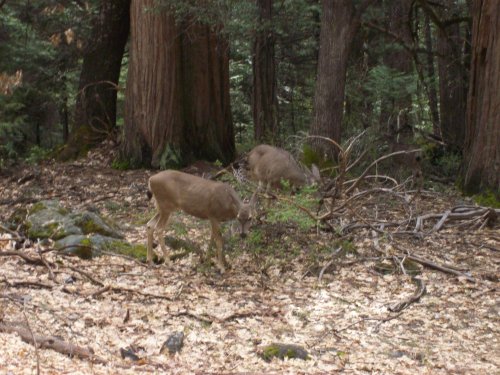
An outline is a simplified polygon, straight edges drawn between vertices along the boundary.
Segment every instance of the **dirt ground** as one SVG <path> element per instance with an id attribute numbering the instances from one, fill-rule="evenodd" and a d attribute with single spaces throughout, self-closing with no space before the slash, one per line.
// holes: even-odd
<path id="1" fill-rule="evenodd" d="M 110 254 L 86 261 L 49 251 L 42 257 L 49 266 L 33 263 L 7 252 L 19 251 L 33 259 L 40 259 L 33 242 L 16 251 L 12 233 L 0 229 L 0 323 L 28 327 L 30 335 L 52 337 L 91 351 L 94 359 L 80 359 L 24 342 L 17 333 L 0 333 L 0 373 L 13 374 L 41 374 L 224 373 L 325 374 L 329 373 L 370 374 L 500 374 L 500 300 L 499 296 L 500 254 L 500 225 L 474 230 L 461 222 L 421 236 L 393 236 L 362 228 L 351 232 L 348 239 L 356 251 L 334 258 L 336 234 L 331 232 L 290 230 L 282 233 L 269 246 L 283 245 L 281 252 L 286 252 L 290 243 L 299 250 L 295 256 L 256 254 L 248 243 L 237 239 L 227 256 L 232 268 L 222 276 L 214 268 L 200 269 L 197 255 L 189 255 L 170 264 L 150 267 L 136 260 Z M 147 179 L 154 171 L 118 171 L 109 167 L 113 154 L 101 150 L 90 154 L 86 159 L 70 163 L 44 163 L 38 166 L 23 166 L 0 174 L 0 223 L 4 223 L 16 208 L 28 206 L 42 199 L 57 199 L 69 209 L 91 208 L 119 223 L 128 240 L 134 243 L 145 243 L 144 224 L 154 211 L 145 196 Z M 402 272 L 387 274 L 376 271 L 382 252 L 389 261 L 393 254 L 408 253 L 457 271 L 461 277 L 419 265 L 419 277 L 425 287 L 422 297 L 398 313 L 387 309 L 415 294 L 416 284 Z M 422 194 L 417 205 L 421 213 L 442 212 L 464 200 L 451 191 Z M 297 344 L 307 350 L 310 358 L 265 361 L 259 356 L 264 346 L 273 343 Z M 209 239 L 209 224 L 177 213 L 174 226 L 185 228 L 182 237 L 204 247 Z M 159 350 L 173 332 L 184 332 L 184 346 L 180 352 L 172 355 Z M 312 253 L 318 244 L 332 248 L 330 253 L 315 257 Z M 132 349 L 139 359 L 122 358 L 121 350 Z M 178 232 L 171 230 L 168 235 L 179 236 Z M 265 220 L 254 225 L 267 226 Z M 372 200 L 362 207 L 369 209 Z"/>

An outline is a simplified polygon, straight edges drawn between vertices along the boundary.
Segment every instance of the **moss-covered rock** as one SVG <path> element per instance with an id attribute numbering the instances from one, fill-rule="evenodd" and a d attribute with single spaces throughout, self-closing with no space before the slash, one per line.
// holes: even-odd
<path id="1" fill-rule="evenodd" d="M 102 255 L 102 251 L 113 252 L 119 254 L 127 255 L 142 260 L 146 261 L 147 250 L 145 246 L 141 244 L 137 245 L 128 243 L 127 241 L 97 234 L 90 235 L 71 235 L 59 240 L 55 243 L 55 247 L 58 249 L 64 248 L 64 253 L 78 256 L 84 259 L 90 259 L 96 256 Z"/>
<path id="2" fill-rule="evenodd" d="M 56 240 L 55 247 L 56 249 L 60 249 L 64 248 L 63 253 L 77 256 L 83 259 L 91 259 L 94 255 L 93 247 L 91 240 L 87 236 L 83 235 L 71 235 L 57 241 Z"/>
<path id="3" fill-rule="evenodd" d="M 285 358 L 296 358 L 304 360 L 308 360 L 309 358 L 308 352 L 300 346 L 292 344 L 273 343 L 273 344 L 264 347 L 259 355 L 266 361 L 270 361 L 274 358 L 278 358 L 283 360 Z"/>
<path id="4" fill-rule="evenodd" d="M 79 227 L 75 225 L 74 219 L 67 215 L 69 212 L 56 201 L 41 201 L 32 206 L 28 211 L 27 217 L 24 221 L 24 225 L 28 237 L 35 240 L 38 239 L 50 238 L 57 240 L 70 235 L 77 235 L 83 233 Z"/>
<path id="5" fill-rule="evenodd" d="M 89 234 L 93 233 L 98 234 L 105 236 L 117 238 L 123 238 L 123 236 L 115 229 L 115 225 L 111 223 L 109 224 L 102 218 L 98 215 L 92 212 L 88 211 L 84 211 L 84 212 L 72 214 L 71 217 L 74 219 L 75 225 L 79 227 L 84 234 Z"/>

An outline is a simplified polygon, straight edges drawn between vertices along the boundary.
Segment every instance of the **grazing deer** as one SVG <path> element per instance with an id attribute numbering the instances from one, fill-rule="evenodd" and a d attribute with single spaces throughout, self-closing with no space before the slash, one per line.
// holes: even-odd
<path id="1" fill-rule="evenodd" d="M 148 198 L 153 197 L 158 212 L 147 224 L 147 262 L 152 263 L 154 231 L 160 232 L 160 245 L 165 261 L 169 260 L 163 234 L 168 223 L 170 215 L 175 211 L 181 210 L 188 214 L 201 219 L 209 220 L 211 224 L 211 236 L 209 248 L 215 242 L 217 249 L 215 264 L 223 274 L 225 271 L 223 249 L 223 240 L 219 223 L 230 220 L 237 219 L 240 224 L 238 228 L 242 238 L 246 237 L 251 223 L 255 193 L 249 203 L 243 203 L 233 188 L 224 183 L 208 180 L 182 172 L 171 170 L 167 170 L 153 175 L 149 180 Z"/>
<path id="2" fill-rule="evenodd" d="M 313 164 L 312 172 L 298 163 L 288 151 L 268 145 L 262 144 L 252 149 L 248 155 L 247 159 L 249 174 L 250 178 L 259 182 L 259 188 L 266 184 L 266 192 L 269 192 L 271 186 L 280 186 L 281 179 L 289 181 L 290 185 L 297 188 L 320 181 L 320 175 L 317 167 Z"/>

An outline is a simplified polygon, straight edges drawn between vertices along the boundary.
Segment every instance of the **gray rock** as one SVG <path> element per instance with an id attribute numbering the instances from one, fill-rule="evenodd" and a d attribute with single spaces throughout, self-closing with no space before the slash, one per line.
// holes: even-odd
<path id="1" fill-rule="evenodd" d="M 165 353 L 166 350 L 168 350 L 169 354 L 173 354 L 180 351 L 181 350 L 183 346 L 184 334 L 183 332 L 176 332 L 172 334 L 171 334 L 162 346 L 160 353 Z"/>

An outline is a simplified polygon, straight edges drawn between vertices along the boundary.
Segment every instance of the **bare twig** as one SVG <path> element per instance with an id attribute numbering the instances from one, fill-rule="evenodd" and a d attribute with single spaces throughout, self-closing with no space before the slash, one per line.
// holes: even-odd
<path id="1" fill-rule="evenodd" d="M 416 278 L 411 279 L 417 284 L 417 288 L 414 294 L 410 297 L 404 300 L 389 307 L 389 311 L 394 312 L 400 312 L 408 307 L 413 303 L 418 302 L 423 295 L 424 295 L 426 291 L 426 287 L 424 281 L 419 278 L 414 277 Z"/>
<path id="2" fill-rule="evenodd" d="M 345 191 L 345 194 L 347 194 L 354 190 L 357 186 L 363 179 L 366 176 L 373 166 L 386 159 L 397 155 L 413 153 L 421 152 L 421 149 L 416 149 L 412 150 L 404 151 L 399 151 L 386 155 L 383 156 L 377 159 L 368 166 L 362 174 L 358 177 L 358 181 L 356 182 Z"/>
<path id="3" fill-rule="evenodd" d="M 29 323 L 28 316 L 27 318 L 26 311 L 26 306 L 24 302 L 22 312 L 25 319 L 26 325 L 31 337 L 35 350 L 36 359 L 37 363 L 37 375 L 41 374 L 40 373 L 40 360 L 37 342 L 34 334 Z"/>

